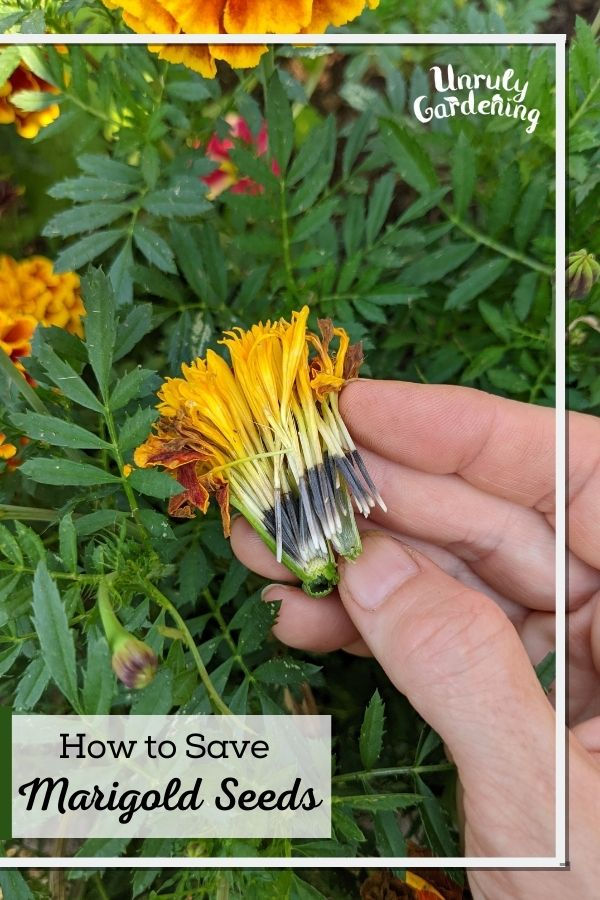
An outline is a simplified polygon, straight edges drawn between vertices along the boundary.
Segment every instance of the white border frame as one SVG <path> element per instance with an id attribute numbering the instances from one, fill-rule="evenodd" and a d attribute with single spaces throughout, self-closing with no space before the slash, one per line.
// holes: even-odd
<path id="1" fill-rule="evenodd" d="M 289 35 L 257 34 L 248 35 L 128 34 L 9 34 L 0 36 L 0 44 L 208 44 L 279 44 L 304 43 L 333 45 L 344 44 L 414 44 L 553 45 L 555 49 L 556 77 L 555 211 L 556 233 L 555 277 L 556 415 L 556 668 L 555 855 L 550 857 L 324 857 L 199 858 L 177 857 L 148 857 L 56 858 L 36 857 L 0 859 L 0 868 L 184 868 L 188 869 L 239 868 L 407 868 L 534 869 L 568 869 L 566 735 L 566 628 L 565 528 L 566 470 L 565 353 L 564 331 L 565 303 L 564 259 L 566 254 L 565 221 L 565 121 L 566 34 L 552 34 L 354 34 L 345 34 Z"/>

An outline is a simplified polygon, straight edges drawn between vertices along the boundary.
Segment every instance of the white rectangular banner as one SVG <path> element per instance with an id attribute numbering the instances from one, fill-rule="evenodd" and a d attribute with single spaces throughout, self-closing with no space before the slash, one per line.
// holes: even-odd
<path id="1" fill-rule="evenodd" d="M 331 721 L 329 716 L 150 716 L 67 716 L 17 715 L 13 717 L 12 767 L 12 821 L 14 837 L 146 837 L 215 838 L 246 837 L 329 838 L 331 834 Z"/>

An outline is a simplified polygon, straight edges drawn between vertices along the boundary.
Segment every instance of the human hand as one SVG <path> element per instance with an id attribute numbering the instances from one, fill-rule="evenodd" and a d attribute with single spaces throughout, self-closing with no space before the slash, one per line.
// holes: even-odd
<path id="1" fill-rule="evenodd" d="M 465 852 L 468 856 L 554 856 L 554 715 L 532 669 L 554 643 L 554 411 L 511 401 L 464 388 L 364 381 L 347 386 L 340 400 L 343 416 L 388 507 L 387 515 L 376 509 L 363 530 L 364 551 L 355 563 L 341 563 L 339 591 L 317 602 L 290 585 L 270 586 L 264 599 L 283 601 L 274 634 L 289 645 L 319 652 L 338 649 L 374 654 L 393 682 L 443 738 L 457 765 L 464 794 Z M 571 797 L 581 798 L 571 814 L 571 859 L 587 866 L 570 874 L 478 871 L 469 877 L 476 897 L 583 896 L 590 881 L 595 812 L 600 800 L 600 770 L 593 756 L 600 748 L 600 635 L 600 514 L 600 421 L 574 414 L 571 421 L 570 631 L 570 712 L 575 731 L 571 746 Z M 289 581 L 289 576 L 242 519 L 236 520 L 231 538 L 238 558 L 266 577 Z"/>

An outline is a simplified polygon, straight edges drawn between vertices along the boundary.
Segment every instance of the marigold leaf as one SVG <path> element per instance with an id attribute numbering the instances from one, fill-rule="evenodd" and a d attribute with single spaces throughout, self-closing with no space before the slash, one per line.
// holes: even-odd
<path id="1" fill-rule="evenodd" d="M 74 709 L 78 709 L 78 694 L 73 634 L 69 627 L 65 610 L 58 590 L 48 571 L 45 563 L 41 560 L 36 569 L 33 584 L 33 620 L 47 668 L 58 687 Z"/>

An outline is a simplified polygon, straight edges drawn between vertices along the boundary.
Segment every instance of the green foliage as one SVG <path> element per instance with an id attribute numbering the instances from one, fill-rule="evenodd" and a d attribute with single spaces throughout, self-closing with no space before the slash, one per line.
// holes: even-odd
<path id="1" fill-rule="evenodd" d="M 385 856 L 405 854 L 408 835 L 435 854 L 456 855 L 458 843 L 453 791 L 456 776 L 437 739 L 371 660 L 336 654 L 310 657 L 282 647 L 270 635 L 280 607 L 260 600 L 261 581 L 233 559 L 216 513 L 181 521 L 167 518 L 165 506 L 178 485 L 162 472 L 126 469 L 157 416 L 154 394 L 161 380 L 210 347 L 219 352 L 219 332 L 311 306 L 311 322 L 330 316 L 365 346 L 367 376 L 468 385 L 526 401 L 553 404 L 552 274 L 553 270 L 553 61 L 548 47 L 350 46 L 333 57 L 307 48 L 281 47 L 250 73 L 223 72 L 213 82 L 159 60 L 142 46 L 92 47 L 27 52 L 27 60 L 59 88 L 61 115 L 31 143 L 9 134 L 3 164 L 25 188 L 25 215 L 0 220 L 0 238 L 15 256 L 38 250 L 54 259 L 57 269 L 80 272 L 86 312 L 84 341 L 54 328 L 38 328 L 26 367 L 36 385 L 34 409 L 20 381 L 1 374 L 1 432 L 30 440 L 19 452 L 21 465 L 0 478 L 0 579 L 0 698 L 20 710 L 87 713 L 212 712 L 225 705 L 234 712 L 288 714 L 308 699 L 334 718 L 333 837 L 328 841 L 87 841 L 77 853 L 98 856 L 98 873 L 76 869 L 68 876 L 92 896 L 97 876 L 110 897 L 176 896 L 305 898 L 357 896 L 357 872 L 137 870 L 128 883 L 101 867 L 104 856 Z M 461 71 L 502 71 L 509 66 L 530 82 L 527 103 L 542 110 L 534 136 L 510 119 L 453 118 L 422 127 L 411 112 L 414 96 L 432 93 L 427 70 L 437 59 Z M 365 14 L 361 24 L 374 30 L 528 30 L 543 18 L 548 2 L 518 0 L 500 21 L 495 4 L 422 3 L 407 22 L 395 2 L 383 0 L 379 11 Z M 97 584 L 105 581 L 123 624 L 150 644 L 161 662 L 155 681 L 137 694 L 116 683 L 96 607 Z M 234 141 L 230 162 L 261 188 L 209 198 L 206 179 L 217 166 L 205 153 L 210 136 L 228 137 L 226 115 L 243 113 L 255 138 L 266 120 L 270 151 L 261 156 L 245 141 Z M 45 27 L 111 30 L 121 25 L 101 3 L 44 3 Z M 594 134 L 594 101 L 578 114 L 593 78 L 589 36 L 575 73 L 572 114 Z M 4 26 L 27 30 L 43 13 L 32 2 L 13 12 L 0 0 Z M 0 51 L 0 79 L 21 57 L 10 48 Z M 593 172 L 595 149 L 582 138 L 575 150 Z M 591 216 L 591 194 L 578 205 Z M 328 93 L 323 76 L 339 87 Z"/>
<path id="2" fill-rule="evenodd" d="M 600 221 L 598 215 L 598 205 L 600 201 L 600 149 L 600 48 L 597 36 L 582 19 L 577 19 L 575 39 L 570 50 L 568 94 L 569 139 L 568 178 L 568 209 L 569 231 L 567 248 L 569 252 L 585 249 L 598 256 L 600 252 Z M 569 364 L 567 400 L 569 408 L 598 414 L 600 410 L 600 377 L 598 373 L 598 362 L 600 358 L 600 285 L 596 284 L 585 298 L 568 300 L 568 354 Z"/>

